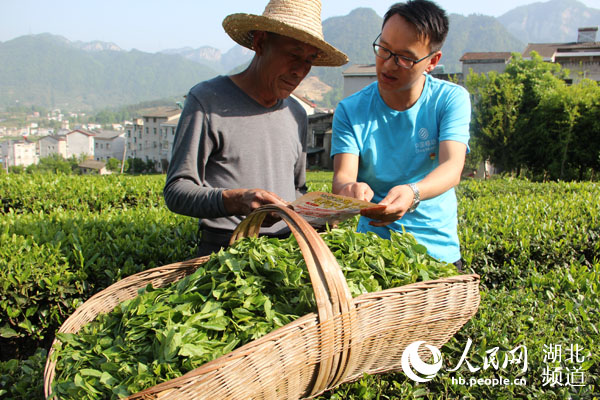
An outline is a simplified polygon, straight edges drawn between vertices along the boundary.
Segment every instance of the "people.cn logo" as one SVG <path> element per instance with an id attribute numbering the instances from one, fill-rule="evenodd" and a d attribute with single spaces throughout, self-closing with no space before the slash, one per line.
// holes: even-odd
<path id="1" fill-rule="evenodd" d="M 440 350 L 436 347 L 431 345 L 425 344 L 425 341 L 416 341 L 406 347 L 402 355 L 401 361 L 402 369 L 407 376 L 414 381 L 424 383 L 433 379 L 442 366 L 442 358 Z M 429 364 L 422 361 L 418 353 L 419 348 L 423 343 L 429 350 L 433 357 L 433 364 Z"/>

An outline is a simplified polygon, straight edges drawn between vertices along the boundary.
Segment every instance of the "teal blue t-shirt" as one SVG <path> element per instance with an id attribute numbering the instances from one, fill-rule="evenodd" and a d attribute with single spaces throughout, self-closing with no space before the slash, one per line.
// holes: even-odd
<path id="1" fill-rule="evenodd" d="M 397 111 L 387 106 L 381 98 L 376 81 L 340 102 L 334 114 L 331 156 L 341 153 L 351 153 L 359 156 L 358 181 L 367 183 L 374 192 L 373 202 L 380 202 L 392 187 L 420 181 L 439 165 L 439 143 L 446 140 L 457 141 L 468 145 L 471 106 L 468 92 L 461 86 L 426 75 L 426 83 L 419 99 L 409 110 Z M 415 237 L 417 241 L 427 247 L 429 254 L 442 261 L 454 262 L 460 259 L 460 250 L 457 232 L 457 202 L 455 192 L 453 188 L 439 196 L 423 201 L 413 213 L 407 213 L 399 220 L 385 227 L 375 227 L 368 225 L 369 219 L 362 216 L 357 227 L 359 232 L 372 231 L 385 238 L 390 238 L 390 229 L 400 231 L 404 229 Z"/>

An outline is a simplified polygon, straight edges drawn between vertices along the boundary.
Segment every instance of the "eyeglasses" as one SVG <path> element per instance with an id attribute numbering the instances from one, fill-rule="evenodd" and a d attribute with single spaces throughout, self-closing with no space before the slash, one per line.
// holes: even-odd
<path id="1" fill-rule="evenodd" d="M 416 64 L 426 59 L 431 56 L 437 52 L 437 50 L 433 51 L 424 57 L 420 59 L 416 60 L 394 53 L 390 50 L 384 47 L 377 43 L 377 42 L 381 35 L 381 32 L 373 43 L 373 49 L 376 56 L 381 58 L 387 60 L 393 57 L 396 64 L 401 67 L 406 69 L 410 69 Z"/>

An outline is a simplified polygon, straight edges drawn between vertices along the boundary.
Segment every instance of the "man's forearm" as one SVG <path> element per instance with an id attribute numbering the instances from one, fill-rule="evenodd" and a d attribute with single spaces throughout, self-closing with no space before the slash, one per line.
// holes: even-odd
<path id="1" fill-rule="evenodd" d="M 424 179 L 417 183 L 421 196 L 421 200 L 432 198 L 444 193 L 459 184 L 463 167 L 462 167 L 461 163 L 448 160 L 437 167 L 424 178 Z"/>
<path id="2" fill-rule="evenodd" d="M 166 205 L 172 211 L 176 213 L 192 217 L 201 218 L 215 218 L 224 217 L 229 215 L 223 206 L 222 195 L 222 189 L 218 189 L 203 187 L 199 186 L 192 181 L 180 178 L 169 182 L 165 187 L 163 192 Z"/>
<path id="3" fill-rule="evenodd" d="M 343 188 L 349 184 L 353 183 L 351 180 L 337 177 L 334 176 L 334 178 L 332 182 L 332 192 L 335 194 L 339 194 L 343 189 Z"/>

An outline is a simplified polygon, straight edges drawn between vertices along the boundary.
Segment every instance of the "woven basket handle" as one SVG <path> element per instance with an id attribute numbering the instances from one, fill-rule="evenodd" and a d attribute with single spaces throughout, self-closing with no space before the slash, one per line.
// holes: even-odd
<path id="1" fill-rule="evenodd" d="M 284 220 L 295 237 L 305 259 L 315 296 L 320 324 L 341 314 L 349 315 L 347 329 L 351 330 L 353 312 L 354 308 L 351 295 L 344 276 L 337 261 L 323 240 L 313 227 L 303 218 L 290 208 L 271 204 L 256 209 L 243 220 L 234 231 L 230 241 L 230 245 L 242 237 L 257 237 L 264 218 L 269 214 L 276 214 Z M 331 383 L 342 378 L 348 358 L 350 337 L 349 333 L 341 335 L 347 343 L 343 343 L 342 348 L 347 349 L 335 355 L 333 349 L 335 338 L 340 338 L 340 332 L 336 334 L 333 329 L 333 324 L 324 324 L 322 339 L 324 356 L 312 392 L 317 393 Z"/>

